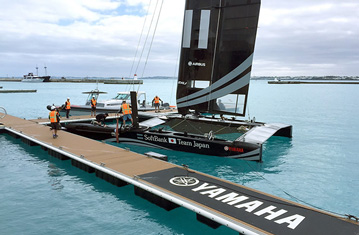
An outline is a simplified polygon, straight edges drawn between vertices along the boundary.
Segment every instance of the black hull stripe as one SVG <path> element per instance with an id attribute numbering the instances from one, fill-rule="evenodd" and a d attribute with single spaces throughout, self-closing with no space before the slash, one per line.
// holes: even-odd
<path id="1" fill-rule="evenodd" d="M 143 146 L 147 147 L 158 148 L 167 150 L 171 150 L 171 149 L 158 145 L 144 141 L 139 140 L 135 139 L 127 138 L 119 138 L 119 142 L 123 143 L 134 144 Z"/>
<path id="2" fill-rule="evenodd" d="M 155 144 L 140 140 L 136 139 L 128 138 L 119 138 L 119 142 L 125 144 L 130 144 L 139 146 L 157 148 L 166 150 L 179 151 L 181 150 L 172 149 Z M 243 154 L 236 155 L 218 156 L 219 157 L 223 157 L 237 159 L 245 159 L 254 158 L 250 160 L 255 160 L 259 161 L 260 159 L 260 157 L 259 150 L 257 149 L 250 152 Z M 116 141 L 115 137 L 110 139 L 105 140 L 107 141 Z"/>

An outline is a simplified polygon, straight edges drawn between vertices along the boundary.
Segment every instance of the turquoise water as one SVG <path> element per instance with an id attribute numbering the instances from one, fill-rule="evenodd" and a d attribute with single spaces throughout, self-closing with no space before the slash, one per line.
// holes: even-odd
<path id="1" fill-rule="evenodd" d="M 293 138 L 272 137 L 264 144 L 263 163 L 250 162 L 239 160 L 161 150 L 154 150 L 168 155 L 170 161 L 176 164 L 188 164 L 190 168 L 291 200 L 341 214 L 351 214 L 359 216 L 359 201 L 356 194 L 359 190 L 358 121 L 359 85 L 268 85 L 266 81 L 252 81 L 250 86 L 249 103 L 249 115 L 259 121 L 293 124 Z M 132 186 L 118 188 L 92 175 L 73 167 L 69 161 L 61 161 L 50 156 L 39 147 L 30 147 L 4 133 L 0 138 L 0 228 L 1 234 L 167 234 L 238 234 L 224 227 L 214 230 L 196 221 L 195 214 L 183 208 L 179 208 L 168 212 L 134 195 Z M 9 114 L 28 119 L 48 116 L 46 106 L 50 104 L 63 104 L 69 95 L 73 104 L 82 104 L 87 96 L 80 93 L 96 88 L 96 84 L 47 83 L 31 84 L 0 82 L 4 89 L 37 89 L 37 93 L 9 94 L 0 94 L 0 106 L 5 107 Z M 176 85 L 174 80 L 161 80 L 145 80 L 140 90 L 146 90 L 149 101 L 156 95 L 174 105 L 175 95 L 171 90 Z M 128 86 L 99 84 L 99 89 L 109 92 L 101 98 L 112 98 L 118 90 L 125 90 Z M 145 148 L 121 145 L 142 153 L 150 150 Z"/>

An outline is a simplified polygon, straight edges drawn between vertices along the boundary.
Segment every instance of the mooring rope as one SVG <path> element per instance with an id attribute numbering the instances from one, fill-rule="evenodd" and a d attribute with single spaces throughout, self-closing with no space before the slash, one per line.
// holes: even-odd
<path id="1" fill-rule="evenodd" d="M 316 206 L 297 197 L 289 193 L 269 180 L 264 177 L 263 175 L 259 174 L 259 172 L 250 165 L 248 161 L 245 161 L 247 165 L 251 168 L 254 174 L 263 179 L 269 183 L 274 186 L 285 194 L 291 198 L 296 200 L 297 201 L 307 205 L 313 208 L 324 211 L 330 213 L 339 217 L 347 217 L 348 219 L 355 218 L 353 219 L 358 218 L 352 215 L 347 214 L 343 214 L 332 211 Z"/>

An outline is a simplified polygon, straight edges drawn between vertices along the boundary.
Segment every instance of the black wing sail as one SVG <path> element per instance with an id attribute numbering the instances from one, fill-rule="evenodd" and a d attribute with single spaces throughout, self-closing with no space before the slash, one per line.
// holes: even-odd
<path id="1" fill-rule="evenodd" d="M 248 91 L 258 22 L 260 5 L 260 0 L 186 0 L 181 54 L 178 79 L 177 94 L 177 106 L 180 113 L 185 114 L 191 109 L 199 112 L 220 113 L 241 116 L 245 116 Z"/>

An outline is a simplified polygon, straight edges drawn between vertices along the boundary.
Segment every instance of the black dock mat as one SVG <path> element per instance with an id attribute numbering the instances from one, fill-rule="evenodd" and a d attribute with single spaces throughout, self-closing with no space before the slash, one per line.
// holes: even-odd
<path id="1" fill-rule="evenodd" d="M 246 224 L 264 231 L 275 234 L 295 234 L 301 235 L 306 234 L 359 234 L 359 224 L 355 224 L 334 216 L 298 205 L 281 199 L 263 194 L 259 192 L 250 190 L 239 185 L 235 185 L 202 175 L 183 168 L 176 167 L 168 169 L 138 176 L 143 180 L 175 193 L 196 202 L 196 203 L 207 206 L 217 211 L 221 212 Z"/>

